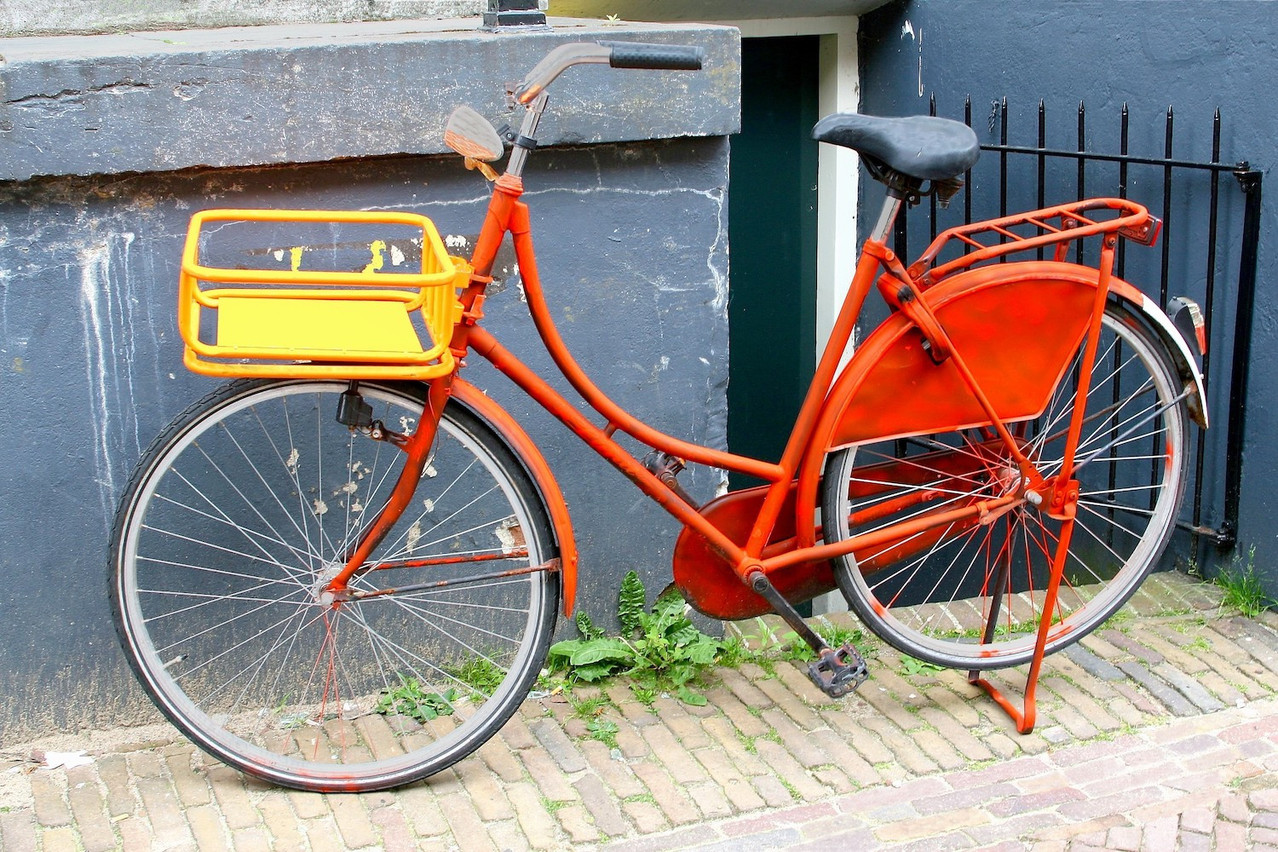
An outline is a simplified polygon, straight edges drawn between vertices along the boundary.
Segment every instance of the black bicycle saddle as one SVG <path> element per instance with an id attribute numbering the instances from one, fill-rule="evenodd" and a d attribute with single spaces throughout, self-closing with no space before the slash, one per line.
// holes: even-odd
<path id="1" fill-rule="evenodd" d="M 874 159 L 896 172 L 921 180 L 943 181 L 958 177 L 977 161 L 980 151 L 976 134 L 961 122 L 936 117 L 918 116 L 899 118 L 886 118 L 853 113 L 836 113 L 822 119 L 812 128 L 813 139 L 849 148 Z"/>

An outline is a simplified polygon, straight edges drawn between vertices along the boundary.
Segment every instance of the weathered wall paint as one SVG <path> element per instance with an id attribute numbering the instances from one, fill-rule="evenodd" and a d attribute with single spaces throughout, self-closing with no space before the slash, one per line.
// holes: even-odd
<path id="1" fill-rule="evenodd" d="M 964 95 L 972 95 L 974 125 L 983 143 L 996 142 L 1002 118 L 997 101 L 1008 97 L 1012 145 L 1036 145 L 1035 108 L 1041 98 L 1058 118 L 1049 128 L 1048 146 L 1073 149 L 1078 139 L 1074 115 L 1081 100 L 1087 104 L 1089 150 L 1118 153 L 1118 110 L 1127 102 L 1131 113 L 1131 153 L 1162 156 L 1165 111 L 1175 108 L 1176 158 L 1209 161 L 1212 112 L 1219 106 L 1223 117 L 1222 162 L 1246 159 L 1267 174 L 1278 159 L 1278 120 L 1271 94 L 1278 89 L 1278 69 L 1271 54 L 1278 39 L 1278 18 L 1271 3 L 1258 0 L 1222 3 L 1199 0 L 1137 0 L 1058 3 L 1047 0 L 959 0 L 939 3 L 900 0 L 865 16 L 861 22 L 863 111 L 887 115 L 926 114 L 929 94 L 936 92 L 939 114 L 961 118 Z M 1272 284 L 1278 272 L 1278 214 L 1272 185 L 1262 215 L 1258 295 L 1247 424 L 1239 546 L 1231 553 L 1204 546 L 1195 557 L 1210 567 L 1237 558 L 1245 564 L 1254 545 L 1256 570 L 1264 575 L 1271 595 L 1278 596 L 1278 537 L 1271 519 L 1278 510 L 1278 490 L 1270 483 L 1278 470 L 1278 456 L 1269 437 L 1278 425 L 1278 374 L 1265 368 L 1278 353 L 1278 324 Z M 1222 331 L 1212 343 L 1218 366 L 1228 367 L 1234 318 L 1231 307 L 1214 319 Z M 1211 434 L 1205 480 L 1218 485 L 1223 475 L 1223 428 Z M 1192 288 L 1206 276 L 1195 255 L 1173 258 L 1173 274 Z M 1230 290 L 1237 279 L 1237 237 L 1220 261 L 1217 286 Z M 1216 423 L 1223 425 L 1227 371 L 1209 389 Z M 1175 216 L 1200 215 L 1208 189 L 1201 182 Z M 1155 193 L 1154 177 L 1132 173 L 1131 197 Z M 1241 226 L 1240 202 L 1219 223 L 1236 234 Z M 1221 194 L 1240 195 L 1232 177 L 1222 177 Z M 978 177 L 966 191 L 980 198 L 982 185 Z M 1207 510 L 1219 520 L 1219 493 Z M 1011 205 L 1033 203 L 1022 198 Z"/>
<path id="2" fill-rule="evenodd" d="M 175 318 L 177 269 L 187 219 L 194 209 L 215 206 L 406 208 L 431 216 L 455 246 L 473 241 L 482 220 L 486 183 L 454 158 L 400 158 L 342 164 L 125 177 L 109 183 L 72 177 L 0 186 L 0 270 L 0 388 L 1 512 L 0 516 L 0 678 L 8 697 L 0 708 L 0 739 L 71 725 L 110 725 L 149 717 L 149 706 L 137 691 L 116 647 L 106 598 L 107 539 L 116 503 L 140 454 L 168 420 L 215 385 L 183 370 Z M 724 138 L 538 151 L 526 176 L 546 293 L 567 340 L 607 391 L 661 429 L 718 447 L 725 446 L 727 321 L 725 300 L 727 143 Z M 622 574 L 634 567 L 655 590 L 667 583 L 675 523 L 481 362 L 466 375 L 522 419 L 558 474 L 577 527 L 582 558 L 579 600 L 595 619 L 609 619 Z M 539 351 L 511 258 L 485 306 L 487 325 L 528 362 L 548 373 L 553 365 Z M 701 468 L 682 477 L 693 494 L 709 499 L 720 478 Z"/>

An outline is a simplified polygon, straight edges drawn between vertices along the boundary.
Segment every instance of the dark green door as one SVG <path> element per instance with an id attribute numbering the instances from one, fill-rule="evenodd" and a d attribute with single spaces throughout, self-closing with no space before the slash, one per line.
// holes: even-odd
<path id="1" fill-rule="evenodd" d="M 731 140 L 729 203 L 730 272 L 729 325 L 728 441 L 731 452 L 772 461 L 779 459 L 815 365 L 817 146 L 809 134 L 817 118 L 819 36 L 745 39 L 742 45 L 742 132 Z M 750 484 L 748 477 L 732 477 L 732 488 Z"/>

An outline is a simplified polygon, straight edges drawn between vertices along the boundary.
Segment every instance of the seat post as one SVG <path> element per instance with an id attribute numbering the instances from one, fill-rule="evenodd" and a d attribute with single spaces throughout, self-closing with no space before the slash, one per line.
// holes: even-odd
<path id="1" fill-rule="evenodd" d="M 885 244 L 887 237 L 891 232 L 896 218 L 901 208 L 903 199 L 892 190 L 889 190 L 882 206 L 878 221 L 870 235 L 870 239 L 878 243 Z"/>

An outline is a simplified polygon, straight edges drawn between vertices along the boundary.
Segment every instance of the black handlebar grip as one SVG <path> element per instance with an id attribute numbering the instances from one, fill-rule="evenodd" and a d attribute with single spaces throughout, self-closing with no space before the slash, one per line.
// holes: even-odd
<path id="1" fill-rule="evenodd" d="M 600 42 L 600 44 L 611 49 L 609 63 L 612 68 L 620 68 L 664 70 L 701 70 L 704 58 L 704 49 L 698 46 L 674 45 L 622 42 Z"/>

